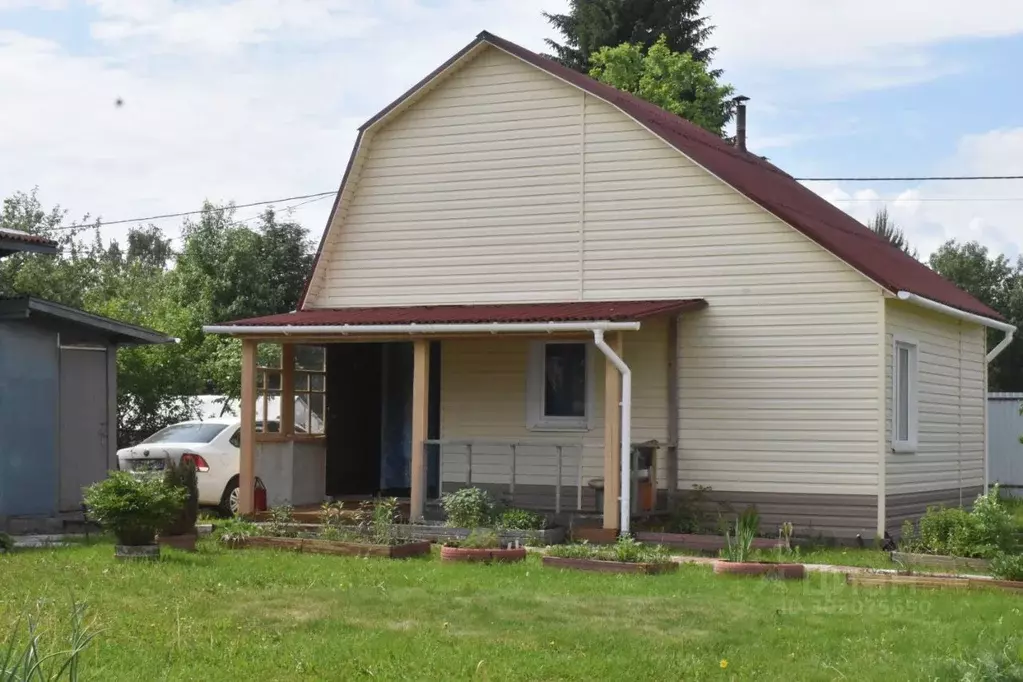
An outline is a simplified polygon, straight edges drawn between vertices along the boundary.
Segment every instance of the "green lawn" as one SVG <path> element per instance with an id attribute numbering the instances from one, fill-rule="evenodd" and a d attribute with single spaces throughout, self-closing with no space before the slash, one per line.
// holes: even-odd
<path id="1" fill-rule="evenodd" d="M 579 574 L 541 568 L 535 556 L 519 566 L 442 565 L 437 558 L 401 561 L 302 555 L 251 550 L 226 551 L 207 541 L 197 555 L 168 552 L 160 563 L 116 564 L 109 543 L 0 555 L 0 633 L 23 612 L 40 607 L 49 638 L 58 634 L 72 595 L 86 602 L 100 632 L 84 657 L 85 680 L 237 680 L 593 680 L 870 679 L 883 680 L 951 679 L 950 662 L 1002 651 L 1023 628 L 1023 597 L 1001 592 L 970 592 L 848 587 L 839 575 L 815 575 L 801 584 L 713 576 L 708 567 L 684 565 L 678 574 L 654 577 Z"/>

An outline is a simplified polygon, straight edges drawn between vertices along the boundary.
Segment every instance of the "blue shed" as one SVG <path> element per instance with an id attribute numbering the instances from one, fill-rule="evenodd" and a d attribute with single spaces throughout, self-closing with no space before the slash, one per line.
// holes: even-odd
<path id="1" fill-rule="evenodd" d="M 107 471 L 116 468 L 116 352 L 120 346 L 172 342 L 167 335 L 36 298 L 0 299 L 0 531 L 60 530 L 64 518 L 77 518 L 81 507 L 82 488 L 105 477 Z M 48 240 L 0 229 L 0 258 L 17 250 L 46 251 Z"/>

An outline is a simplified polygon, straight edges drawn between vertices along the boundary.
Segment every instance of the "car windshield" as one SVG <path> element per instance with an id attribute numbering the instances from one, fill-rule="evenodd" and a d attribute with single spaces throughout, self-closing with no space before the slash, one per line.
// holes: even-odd
<path id="1" fill-rule="evenodd" d="M 208 443 L 229 426 L 222 423 L 183 423 L 168 426 L 141 442 L 146 444 L 157 443 Z"/>

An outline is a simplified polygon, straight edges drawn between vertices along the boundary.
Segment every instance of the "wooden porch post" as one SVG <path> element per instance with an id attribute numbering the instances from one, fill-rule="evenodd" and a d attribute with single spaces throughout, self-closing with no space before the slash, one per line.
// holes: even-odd
<path id="1" fill-rule="evenodd" d="M 256 397 L 255 390 L 257 341 L 244 339 L 242 343 L 241 412 L 239 490 L 239 504 L 238 511 L 240 515 L 250 514 L 254 512 L 255 458 L 255 442 L 256 428 L 255 409 Z"/>
<path id="2" fill-rule="evenodd" d="M 294 382 L 295 348 L 294 344 L 281 344 L 282 389 L 281 394 L 281 409 L 280 413 L 281 423 L 281 433 L 286 436 L 294 435 L 295 431 L 295 389 Z"/>
<path id="3" fill-rule="evenodd" d="M 604 439 L 604 469 L 603 528 L 608 529 L 619 529 L 620 463 L 621 413 L 620 409 L 622 386 L 621 376 L 617 368 L 609 359 L 605 359 Z M 608 345 L 622 358 L 623 346 L 623 333 L 617 332 L 608 336 Z"/>
<path id="4" fill-rule="evenodd" d="M 414 369 L 412 403 L 411 464 L 411 477 L 410 516 L 413 521 L 422 518 L 425 510 L 426 484 L 425 449 L 424 442 L 427 438 L 429 399 L 429 340 L 417 338 L 414 342 Z"/>
<path id="5" fill-rule="evenodd" d="M 678 356 L 679 351 L 678 331 L 681 317 L 673 316 L 668 319 L 667 362 L 667 399 L 668 413 L 667 417 L 668 433 L 668 446 L 666 452 L 667 459 L 666 466 L 668 508 L 673 510 L 677 499 L 678 485 L 679 443 L 679 429 L 678 425 L 679 407 Z"/>

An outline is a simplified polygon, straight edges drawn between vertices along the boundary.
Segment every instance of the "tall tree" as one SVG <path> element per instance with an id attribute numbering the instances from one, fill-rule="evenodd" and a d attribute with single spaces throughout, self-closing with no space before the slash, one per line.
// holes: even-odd
<path id="1" fill-rule="evenodd" d="M 877 234 L 888 241 L 893 245 L 914 258 L 918 258 L 918 254 L 916 250 L 910 246 L 902 230 L 896 224 L 890 215 L 886 206 L 877 211 L 874 217 L 868 223 L 868 227 Z"/>
<path id="2" fill-rule="evenodd" d="M 613 47 L 604 47 L 592 55 L 590 76 L 621 90 L 627 91 L 682 117 L 720 136 L 731 115 L 733 87 L 719 83 L 708 71 L 705 64 L 694 59 L 690 54 L 671 51 L 666 40 L 663 36 L 646 51 L 640 43 L 626 43 Z"/>
<path id="3" fill-rule="evenodd" d="M 1014 263 L 1003 255 L 991 256 L 987 248 L 975 241 L 961 244 L 954 240 L 950 240 L 937 249 L 929 259 L 930 267 L 1001 314 L 1013 325 L 1023 328 L 1023 256 Z M 989 366 L 989 391 L 1023 391 L 1023 340 L 1017 338 Z M 988 330 L 988 349 L 1002 340 L 1003 332 Z"/>
<path id="4" fill-rule="evenodd" d="M 571 0 L 569 12 L 565 14 L 544 13 L 545 18 L 564 36 L 565 41 L 562 45 L 550 39 L 546 41 L 554 53 L 553 57 L 567 66 L 584 73 L 589 70 L 591 56 L 604 47 L 612 47 L 625 43 L 637 43 L 646 48 L 652 47 L 662 35 L 666 37 L 668 48 L 675 52 L 690 53 L 696 61 L 708 64 L 716 48 L 705 46 L 713 29 L 706 18 L 699 15 L 704 0 Z M 720 72 L 711 72 L 716 79 Z"/>

